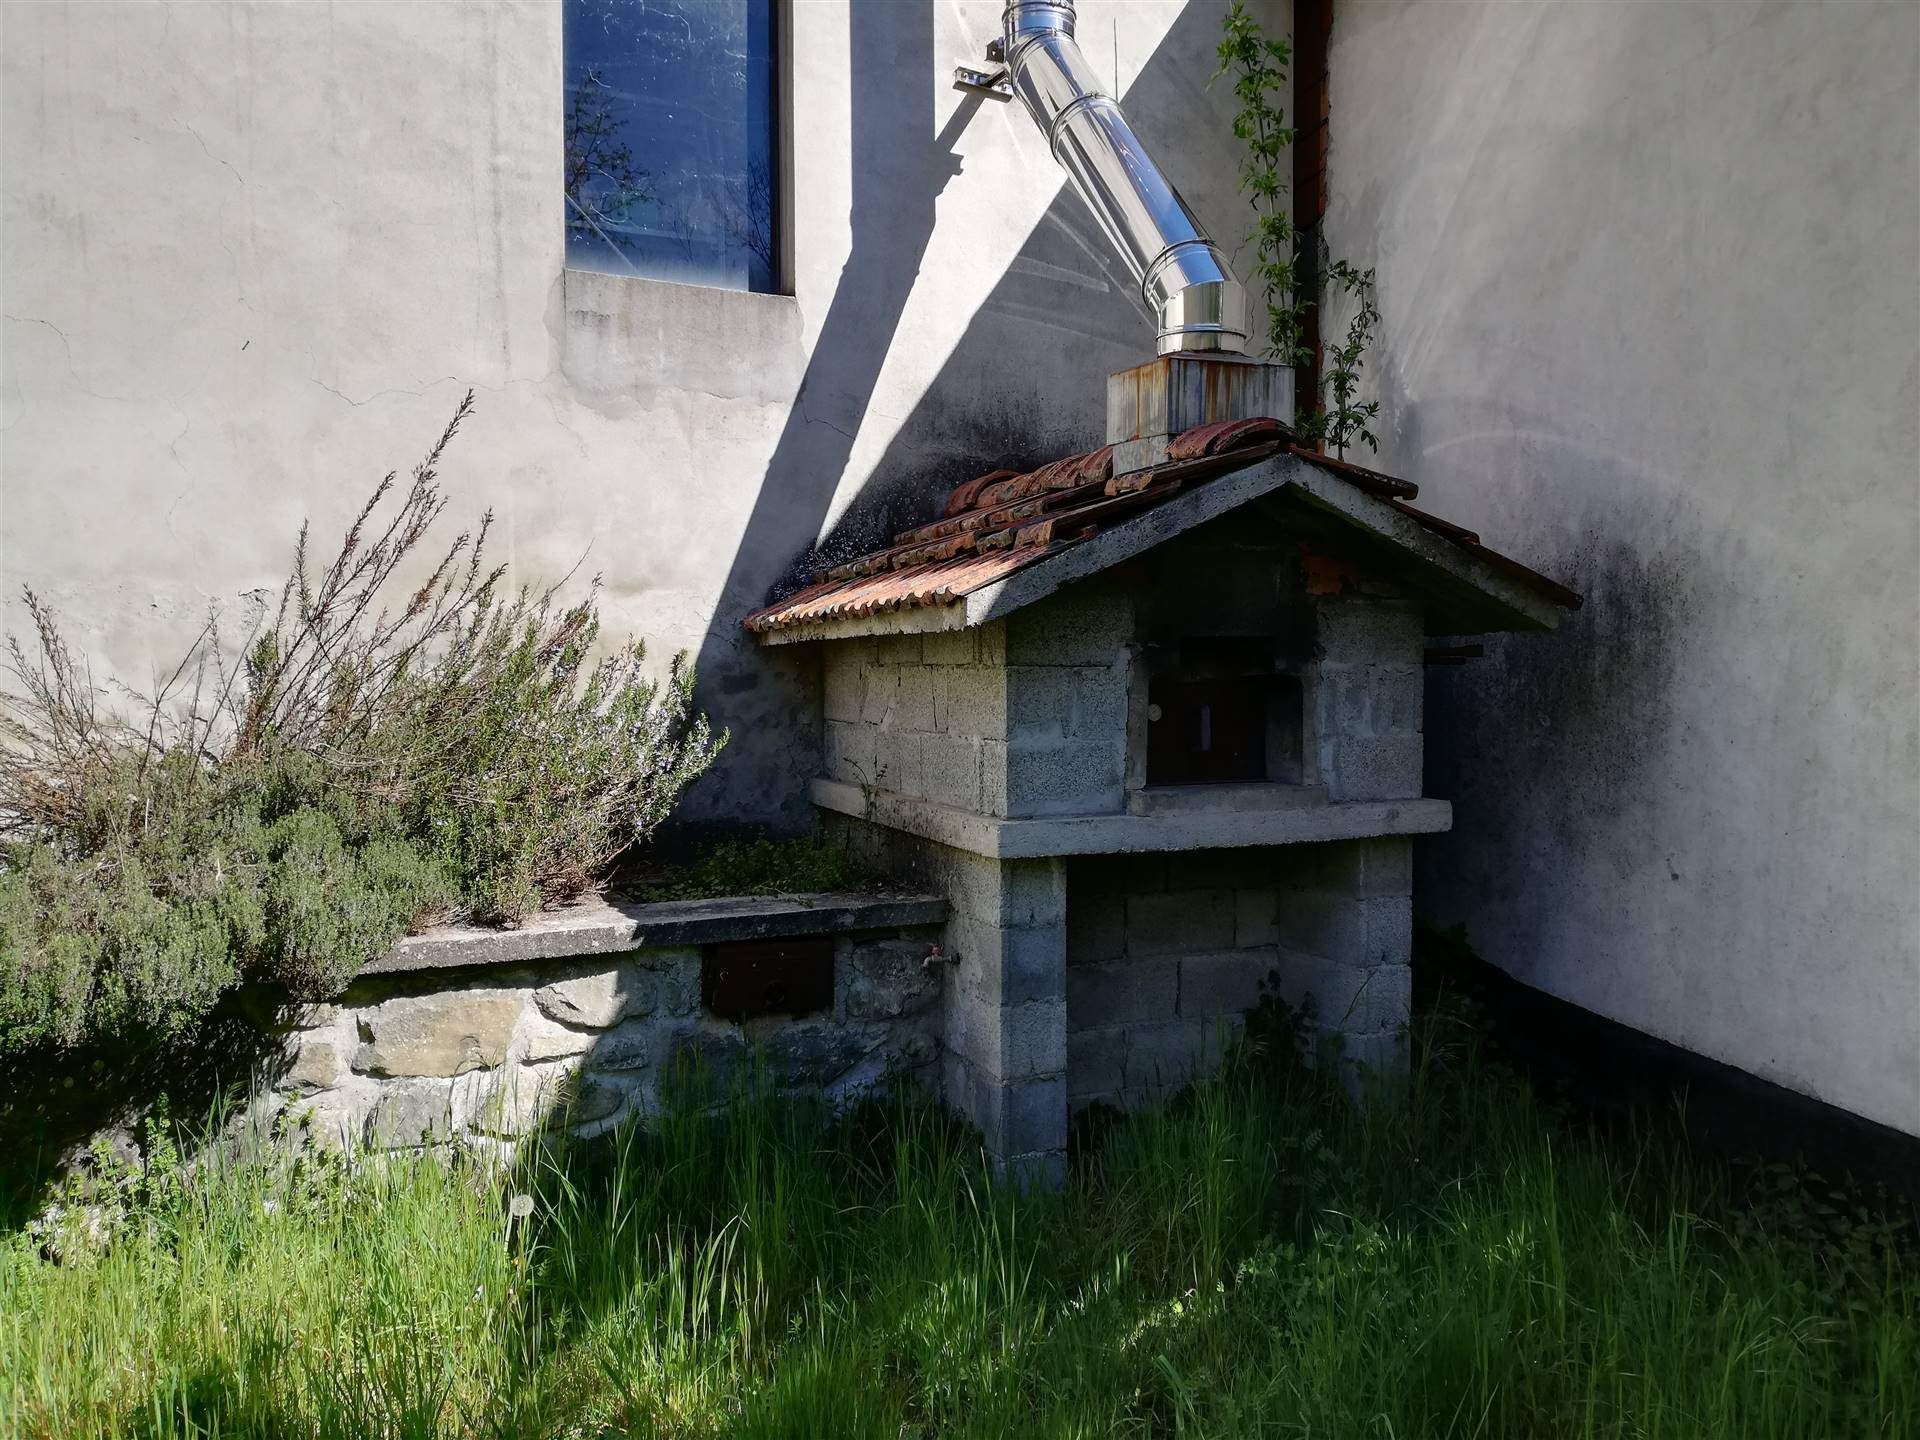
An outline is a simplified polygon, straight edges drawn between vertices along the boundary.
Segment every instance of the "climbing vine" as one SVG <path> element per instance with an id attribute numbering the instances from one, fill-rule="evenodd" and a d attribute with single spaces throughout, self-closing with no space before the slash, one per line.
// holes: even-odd
<path id="1" fill-rule="evenodd" d="M 1338 286 L 1355 303 L 1344 343 L 1326 347 L 1320 383 L 1323 405 L 1310 420 L 1309 431 L 1344 458 L 1348 444 L 1364 440 L 1370 451 L 1378 452 L 1378 441 L 1370 426 L 1381 408 L 1378 399 L 1359 403 L 1356 398 L 1364 356 L 1381 316 L 1375 301 L 1375 270 L 1371 267 L 1361 271 L 1344 260 L 1327 262 L 1322 266 L 1329 291 Z"/>
<path id="2" fill-rule="evenodd" d="M 1299 235 L 1291 216 L 1280 164 L 1296 135 L 1275 95 L 1285 92 L 1292 52 L 1286 41 L 1266 38 L 1255 19 L 1236 0 L 1223 23 L 1223 34 L 1216 51 L 1221 65 L 1215 76 L 1231 74 L 1240 109 L 1233 121 L 1233 133 L 1246 149 L 1239 168 L 1239 188 L 1250 200 L 1256 219 L 1246 239 L 1254 253 L 1253 279 L 1266 301 L 1267 355 L 1283 364 L 1296 367 L 1312 363 L 1312 353 L 1303 343 L 1305 317 L 1312 302 L 1299 291 Z"/>
<path id="3" fill-rule="evenodd" d="M 1292 51 L 1286 40 L 1268 39 L 1240 0 L 1235 0 L 1223 22 L 1216 76 L 1231 75 L 1240 108 L 1233 120 L 1233 133 L 1244 147 L 1238 183 L 1255 213 L 1246 241 L 1253 252 L 1252 281 L 1265 297 L 1267 356 L 1279 363 L 1296 368 L 1313 365 L 1315 356 L 1305 342 L 1308 311 L 1337 289 L 1354 303 L 1344 343 L 1326 347 L 1319 383 L 1320 406 L 1299 421 L 1299 429 L 1344 457 L 1348 445 L 1363 442 L 1376 452 L 1379 444 L 1371 426 L 1379 411 L 1379 401 L 1358 401 L 1359 378 L 1381 317 L 1375 301 L 1375 272 L 1320 254 L 1321 296 L 1303 293 L 1302 234 L 1293 222 L 1280 164 L 1296 138 L 1279 98 L 1287 88 Z"/>

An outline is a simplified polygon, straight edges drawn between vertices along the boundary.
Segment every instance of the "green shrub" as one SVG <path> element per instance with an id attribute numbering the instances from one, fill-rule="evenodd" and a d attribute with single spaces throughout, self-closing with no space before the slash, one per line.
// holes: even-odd
<path id="1" fill-rule="evenodd" d="M 125 718 L 66 647 L 52 614 L 29 592 L 34 644 L 8 643 L 13 692 L 0 697 L 0 1056 L 100 1042 L 178 1042 L 238 983 L 266 981 L 294 1002 L 326 997 L 411 928 L 455 916 L 508 924 L 595 887 L 619 853 L 651 833 L 724 742 L 692 708 L 692 676 L 679 657 L 656 680 L 633 641 L 594 658 L 600 631 L 593 597 L 563 608 L 552 590 L 501 595 L 501 571 L 482 566 L 488 524 L 458 538 L 395 608 L 388 600 L 445 505 L 434 467 L 472 405 L 469 395 L 391 513 L 382 515 L 393 477 L 381 482 L 322 571 L 311 570 L 303 529 L 293 570 L 271 615 L 261 614 L 233 664 L 212 620 L 167 685 Z"/>

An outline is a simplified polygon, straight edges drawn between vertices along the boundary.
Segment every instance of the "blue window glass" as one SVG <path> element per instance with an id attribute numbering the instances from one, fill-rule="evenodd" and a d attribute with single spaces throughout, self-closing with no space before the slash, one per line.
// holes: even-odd
<path id="1" fill-rule="evenodd" d="M 774 0 L 564 0 L 565 196 L 568 265 L 578 268 L 754 291 L 772 291 L 777 285 Z"/>

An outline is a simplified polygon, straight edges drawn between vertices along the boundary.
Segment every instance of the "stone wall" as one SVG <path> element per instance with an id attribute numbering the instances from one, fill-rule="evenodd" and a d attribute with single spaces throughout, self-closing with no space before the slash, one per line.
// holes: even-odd
<path id="1" fill-rule="evenodd" d="M 1115 815 L 1146 799 L 1179 804 L 1182 816 L 1262 802 L 1253 790 L 1311 806 L 1420 796 L 1423 618 L 1391 584 L 1371 579 L 1316 587 L 1298 554 L 1252 516 L 1206 528 L 1123 570 L 1082 581 L 973 631 L 832 641 L 824 649 L 827 778 L 996 819 Z M 1314 1006 L 1319 1028 L 1354 1064 L 1395 1065 L 1410 1004 L 1410 843 L 1406 838 L 1146 855 L 1002 858 L 920 838 L 874 819 L 896 813 L 893 802 L 828 819 L 862 863 L 949 901 L 941 943 L 950 978 L 941 1001 L 940 1093 L 980 1130 L 989 1153 L 1013 1171 L 1049 1182 L 1063 1174 L 1069 1109 L 1095 1100 L 1135 1109 L 1209 1071 L 1272 975 L 1284 1000 Z M 1302 678 L 1300 784 L 1142 789 L 1150 667 L 1188 638 L 1271 637 L 1275 665 Z"/>
<path id="2" fill-rule="evenodd" d="M 1317 774 L 1334 802 L 1415 798 L 1423 792 L 1423 751 L 1424 623 L 1419 611 L 1390 597 L 1336 595 L 1319 598 L 1315 606 L 1316 660 L 1310 670 L 1308 690 Z"/>
<path id="3" fill-rule="evenodd" d="M 980 1129 L 987 1153 L 1020 1177 L 1054 1185 L 1064 1177 L 1067 1116 L 1067 1008 L 1065 982 L 1066 866 L 1060 859 L 1000 861 L 945 846 L 864 820 L 829 814 L 825 822 L 861 863 L 907 884 L 942 895 L 949 905 L 940 945 L 948 974 L 940 999 L 940 1092 L 949 1106 Z"/>
<path id="4" fill-rule="evenodd" d="M 1348 1064 L 1396 1065 L 1411 999 L 1410 842 L 1402 837 L 1332 844 L 1142 856 L 1088 857 L 1067 861 L 1066 990 L 1067 1095 L 1073 1107 L 1099 1101 L 1130 1110 L 1151 1103 L 1216 1066 L 1224 1041 L 1237 1034 L 1270 975 L 1287 1004 L 1312 1004 L 1320 1033 L 1337 1039 Z"/>
<path id="5" fill-rule="evenodd" d="M 1298 649 L 1307 706 L 1302 778 L 1323 784 L 1331 802 L 1415 798 L 1421 794 L 1424 623 L 1421 614 L 1387 585 L 1306 599 L 1297 567 L 1271 543 L 1212 526 L 1123 574 L 1086 580 L 976 630 L 834 641 L 823 647 L 826 778 L 998 818 L 1118 813 L 1144 781 L 1146 685 L 1142 646 L 1171 646 L 1184 637 L 1271 636 L 1279 653 Z"/>
<path id="6" fill-rule="evenodd" d="M 927 635 L 906 635 L 840 642 L 825 647 L 823 682 L 825 774 L 831 779 L 919 798 L 976 813 L 987 813 L 984 787 L 987 746 L 1005 747 L 1007 703 L 1004 625 L 990 625 L 974 630 Z"/>
<path id="7" fill-rule="evenodd" d="M 1008 738 L 1000 774 L 1002 807 L 993 813 L 1014 817 L 1118 812 L 1124 809 L 1128 755 L 1128 711 L 1135 642 L 1133 606 L 1125 585 L 1112 576 L 1084 580 L 1013 615 L 1007 620 Z"/>
<path id="8" fill-rule="evenodd" d="M 1131 617 L 1123 592 L 1092 583 L 975 630 L 833 642 L 824 655 L 825 768 L 827 777 L 995 817 L 1118 812 L 1123 804 Z"/>
<path id="9" fill-rule="evenodd" d="M 698 1066 L 722 1088 L 744 1067 L 758 1063 L 778 1086 L 839 1102 L 901 1080 L 929 1080 L 939 1044 L 941 973 L 927 964 L 939 927 L 914 927 L 836 935 L 833 1006 L 819 1015 L 732 1023 L 702 1012 L 700 948 L 650 947 L 619 954 L 545 960 L 485 970 L 409 972 L 362 977 L 336 1001 L 301 1014 L 265 1109 L 289 1111 L 298 1128 L 320 1144 L 393 1148 L 455 1141 L 503 1146 L 561 1118 L 577 1132 L 591 1133 L 658 1109 L 663 1079 L 679 1065 Z"/>

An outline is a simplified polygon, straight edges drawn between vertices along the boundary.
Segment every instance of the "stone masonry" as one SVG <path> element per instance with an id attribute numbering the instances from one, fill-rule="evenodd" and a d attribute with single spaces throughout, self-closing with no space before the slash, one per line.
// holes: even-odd
<path id="1" fill-rule="evenodd" d="M 1005 817 L 1119 811 L 1124 795 L 1130 618 L 1123 592 L 1096 583 L 1051 605 L 1043 617 L 1020 612 L 1006 621 L 967 631 L 881 637 L 833 645 L 826 654 L 824 675 L 825 751 L 827 777 L 978 814 Z"/>
<path id="2" fill-rule="evenodd" d="M 284 1111 L 299 1132 L 330 1146 L 396 1148 L 455 1142 L 505 1149 L 540 1127 L 563 1122 L 584 1134 L 659 1110 L 663 1082 L 676 1066 L 697 1066 L 722 1091 L 749 1065 L 759 1065 L 777 1088 L 843 1102 L 902 1080 L 931 1080 L 941 1043 L 941 967 L 927 964 L 940 932 L 936 925 L 837 934 L 832 1010 L 800 1018 L 770 1017 L 738 1025 L 701 1012 L 699 947 L 646 947 L 608 955 L 566 956 L 491 969 L 417 970 L 361 977 L 335 1003 L 309 1008 L 289 1035 L 283 1068 L 255 1108 L 262 1115 Z"/>
<path id="3" fill-rule="evenodd" d="M 981 1130 L 988 1151 L 1018 1175 L 1053 1184 L 1063 1175 L 1069 1107 L 1096 1101 L 1136 1108 L 1207 1071 L 1270 975 L 1288 1001 L 1314 1000 L 1320 1024 L 1352 1061 L 1391 1064 L 1408 1005 L 1408 842 L 1404 837 L 1280 848 L 1001 860 L 836 816 L 861 858 L 947 898 L 945 924 L 841 934 L 832 1012 L 738 1026 L 699 1013 L 699 947 L 666 943 L 615 953 L 365 976 L 335 1004 L 310 1011 L 294 1034 L 276 1098 L 314 1137 L 341 1144 L 509 1143 L 562 1114 L 584 1132 L 657 1109 L 663 1075 L 695 1060 L 722 1083 L 757 1052 L 778 1085 L 841 1100 L 899 1077 L 924 1077 Z M 874 758 L 869 785 L 915 787 L 928 802 L 1002 818 L 1118 812 L 1125 801 L 1134 610 L 1124 589 L 1094 582 L 974 633 L 889 637 L 834 649 L 828 669 L 830 755 Z M 1317 767 L 1331 802 L 1419 795 L 1419 617 L 1387 596 L 1341 596 L 1314 602 L 1317 640 L 1308 694 Z"/>
<path id="4" fill-rule="evenodd" d="M 1097 1101 L 1130 1110 L 1152 1103 L 1211 1069 L 1270 981 L 1274 995 L 1292 1006 L 1311 1006 L 1318 1033 L 1336 1044 L 1347 1065 L 1395 1066 L 1410 1001 L 1410 842 L 1400 836 L 1338 844 L 1150 855 L 1076 858 L 1067 863 L 1066 995 L 1069 1103 L 1075 1108 Z"/>
<path id="5" fill-rule="evenodd" d="M 1133 564 L 1087 579 L 975 630 L 871 637 L 830 643 L 823 653 L 827 778 L 885 794 L 891 815 L 904 800 L 1007 821 L 1132 813 L 1192 815 L 1270 805 L 1327 807 L 1421 796 L 1424 617 L 1393 582 L 1346 568 L 1332 585 L 1284 534 L 1244 514 L 1186 533 Z M 1345 843 L 999 860 L 849 815 L 829 821 L 872 863 L 951 902 L 941 944 L 953 978 L 942 999 L 940 1086 L 949 1104 L 979 1127 L 989 1152 L 1018 1173 L 1049 1181 L 1063 1173 L 1069 1110 L 1096 1101 L 1130 1109 L 1156 1100 L 1212 1069 L 1270 976 L 1280 999 L 1311 1007 L 1319 1033 L 1352 1066 L 1393 1067 L 1410 1003 L 1410 840 L 1402 834 Z M 1286 784 L 1146 787 L 1147 667 L 1191 635 L 1259 638 L 1300 682 L 1297 775 Z"/>
<path id="6" fill-rule="evenodd" d="M 1423 776 L 1422 726 L 1424 625 L 1419 611 L 1388 591 L 1380 594 L 1319 597 L 1314 604 L 1316 650 L 1309 695 L 1317 753 L 1317 772 L 1334 802 L 1412 798 L 1421 795 Z"/>
<path id="7" fill-rule="evenodd" d="M 980 1129 L 987 1152 L 1021 1179 L 1052 1186 L 1064 1177 L 1067 1122 L 1066 866 L 1056 858 L 1004 863 L 867 822 L 829 814 L 825 819 L 829 832 L 841 836 L 858 861 L 948 898 L 948 916 L 939 940 L 948 978 L 941 995 L 940 1091 L 950 1106 Z"/>
<path id="8" fill-rule="evenodd" d="M 1098 1103 L 1136 1109 L 1208 1072 L 1266 992 L 1311 1014 L 1320 1054 L 1337 1051 L 1350 1072 L 1397 1067 L 1411 1000 L 1411 836 L 1447 828 L 1446 804 L 1422 797 L 1425 636 L 1550 627 L 1573 597 L 1542 579 L 1522 603 L 1513 574 L 1435 547 L 1404 483 L 1307 455 L 1262 421 L 1291 390 L 1282 371 L 1246 361 L 1166 356 L 1112 378 L 1107 457 L 1097 452 L 1018 482 L 1076 495 L 1078 466 L 1110 463 L 1113 512 L 1063 499 L 1033 531 L 1057 549 L 1003 582 L 974 582 L 946 536 L 980 534 L 975 554 L 1024 542 L 979 490 L 954 492 L 947 522 L 861 561 L 846 583 L 760 617 L 770 644 L 815 637 L 823 642 L 826 773 L 813 792 L 830 825 L 872 864 L 948 897 L 939 1076 L 949 1104 L 979 1125 L 989 1152 L 1013 1170 L 1047 1180 L 1061 1175 L 1070 1108 Z M 1216 478 L 1185 466 L 1217 441 L 1263 432 L 1271 458 Z M 1162 499 L 1136 510 L 1123 500 L 1157 485 Z"/>

